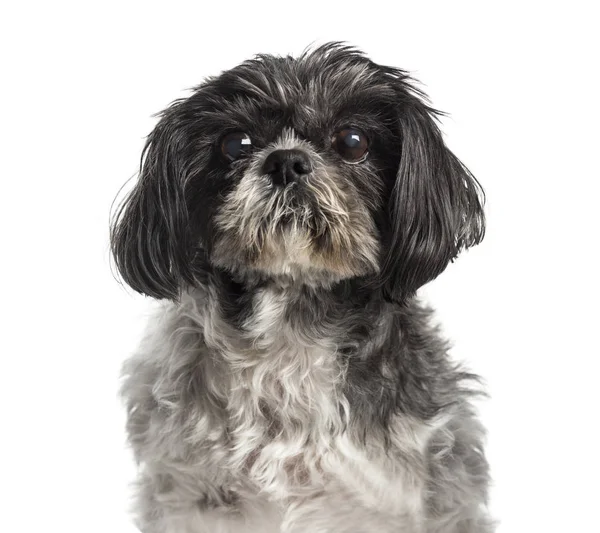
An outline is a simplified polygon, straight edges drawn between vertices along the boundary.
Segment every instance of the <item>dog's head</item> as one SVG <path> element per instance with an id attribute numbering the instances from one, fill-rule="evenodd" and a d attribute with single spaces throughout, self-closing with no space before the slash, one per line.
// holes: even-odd
<path id="1" fill-rule="evenodd" d="M 125 281 L 136 291 L 158 298 L 176 298 L 182 289 L 193 285 L 204 268 L 218 268 L 238 277 L 284 277 L 300 283 L 329 285 L 356 277 L 395 300 L 413 294 L 420 286 L 438 276 L 462 249 L 481 242 L 484 230 L 481 189 L 472 175 L 445 145 L 435 119 L 437 112 L 429 106 L 404 71 L 375 64 L 353 48 L 331 43 L 297 58 L 260 56 L 207 81 L 188 98 L 174 102 L 162 114 L 145 147 L 139 180 L 116 214 L 112 232 L 112 248 L 117 266 Z"/>

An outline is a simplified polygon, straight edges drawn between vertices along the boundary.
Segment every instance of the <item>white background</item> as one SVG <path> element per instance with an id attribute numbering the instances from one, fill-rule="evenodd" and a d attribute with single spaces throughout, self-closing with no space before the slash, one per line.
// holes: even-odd
<path id="1" fill-rule="evenodd" d="M 598 17 L 593 2 L 405 2 L 361 1 L 235 2 L 231 0 L 208 3 L 150 2 L 13 2 L 0 12 L 1 175 L 2 286 L 0 487 L 2 506 L 0 529 L 6 532 L 134 532 L 126 514 L 127 484 L 134 472 L 122 431 L 124 416 L 116 395 L 120 364 L 136 345 L 149 302 L 124 290 L 111 276 L 107 244 L 109 207 L 120 186 L 135 173 L 144 139 L 156 122 L 151 116 L 205 77 L 228 68 L 256 53 L 297 53 L 314 41 L 346 40 L 365 50 L 375 61 L 408 69 L 423 82 L 435 105 L 451 114 L 443 126 L 448 144 L 479 178 L 488 195 L 488 233 L 483 244 L 465 255 L 423 291 L 455 345 L 454 354 L 486 378 L 492 399 L 481 408 L 489 433 L 488 451 L 495 481 L 491 509 L 501 521 L 500 533 L 596 532 L 600 477 L 598 443 L 598 277 L 599 128 Z"/>

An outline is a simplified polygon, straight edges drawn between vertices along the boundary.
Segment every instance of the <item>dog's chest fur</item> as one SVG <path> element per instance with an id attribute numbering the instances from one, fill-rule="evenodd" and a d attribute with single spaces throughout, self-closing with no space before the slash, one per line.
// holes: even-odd
<path id="1" fill-rule="evenodd" d="M 248 305 L 249 309 L 240 327 L 225 333 L 221 316 L 213 313 L 207 314 L 208 329 L 219 331 L 218 350 L 226 367 L 229 386 L 226 408 L 232 452 L 228 460 L 228 467 L 263 492 L 279 500 L 312 498 L 324 492 L 344 494 L 346 504 L 351 501 L 394 514 L 417 514 L 421 504 L 422 478 L 418 467 L 429 430 L 410 417 L 395 418 L 387 448 L 375 436 L 362 446 L 356 435 L 362 431 L 353 418 L 352 407 L 345 394 L 344 386 L 347 376 L 347 361 L 338 351 L 343 339 L 337 338 L 328 327 L 317 327 L 311 319 L 302 320 L 296 307 L 301 305 L 296 296 L 280 286 L 257 289 Z M 406 468 L 398 469 L 398 455 L 407 456 Z M 230 342 L 222 342 L 231 334 Z"/>
<path id="2" fill-rule="evenodd" d="M 197 531 L 201 533 L 254 531 L 295 533 L 310 531 L 350 533 L 419 533 L 426 530 L 426 509 L 449 510 L 442 518 L 452 524 L 456 519 L 454 498 L 470 496 L 457 486 L 479 487 L 486 479 L 485 461 L 479 455 L 481 430 L 456 386 L 461 375 L 447 365 L 443 345 L 426 325 L 427 313 L 417 306 L 399 310 L 349 292 L 350 297 L 298 292 L 289 287 L 263 286 L 239 293 L 212 279 L 197 290 L 183 295 L 180 302 L 168 305 L 152 326 L 137 355 L 126 364 L 123 390 L 128 404 L 128 433 L 137 457 L 144 469 L 144 489 L 160 496 L 163 529 L 155 529 L 157 500 L 140 491 L 140 512 L 148 531 Z M 455 500 L 475 517 L 478 505 Z"/>
<path id="3" fill-rule="evenodd" d="M 316 338 L 303 325 L 290 323 L 289 306 L 293 304 L 285 290 L 272 287 L 257 290 L 249 303 L 249 311 L 243 323 L 229 334 L 237 337 L 225 346 L 220 337 L 218 349 L 226 367 L 230 392 L 227 396 L 228 430 L 232 440 L 231 468 L 244 473 L 263 490 L 271 491 L 280 496 L 307 489 L 308 485 L 324 482 L 318 458 L 331 446 L 332 437 L 342 429 L 341 401 L 339 387 L 343 371 L 335 355 L 336 347 L 332 340 Z"/>

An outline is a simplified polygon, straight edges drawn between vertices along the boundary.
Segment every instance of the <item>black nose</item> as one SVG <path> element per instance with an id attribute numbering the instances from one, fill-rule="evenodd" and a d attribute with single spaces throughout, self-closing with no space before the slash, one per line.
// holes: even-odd
<path id="1" fill-rule="evenodd" d="M 263 172 L 269 175 L 275 185 L 285 186 L 301 177 L 311 172 L 311 162 L 307 153 L 301 150 L 290 149 L 284 150 L 277 150 L 271 153 L 266 159 L 263 165 Z"/>

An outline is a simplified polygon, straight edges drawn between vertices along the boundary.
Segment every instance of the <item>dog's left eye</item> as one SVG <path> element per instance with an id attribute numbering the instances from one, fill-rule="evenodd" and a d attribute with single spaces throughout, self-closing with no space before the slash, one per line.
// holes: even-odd
<path id="1" fill-rule="evenodd" d="M 230 161 L 234 161 L 252 149 L 252 140 L 245 132 L 234 132 L 226 135 L 221 142 L 221 151 L 224 157 Z"/>
<path id="2" fill-rule="evenodd" d="M 332 146 L 346 161 L 355 163 L 363 161 L 366 157 L 368 149 L 368 140 L 365 134 L 357 128 L 346 128 L 334 134 L 332 141 Z"/>

